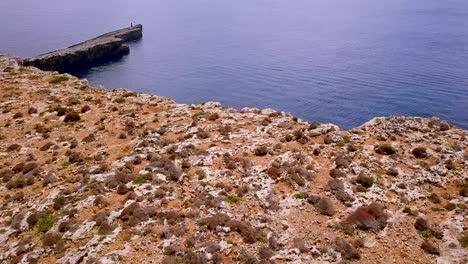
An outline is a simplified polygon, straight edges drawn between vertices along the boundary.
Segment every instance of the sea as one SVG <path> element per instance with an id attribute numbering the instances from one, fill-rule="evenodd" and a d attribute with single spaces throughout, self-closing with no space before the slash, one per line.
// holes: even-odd
<path id="1" fill-rule="evenodd" d="M 114 88 L 128 88 L 135 91 L 169 97 L 180 103 L 198 103 L 216 100 L 226 106 L 237 108 L 249 107 L 270 108 L 287 112 L 307 121 L 330 122 L 345 128 L 355 127 L 377 116 L 397 115 L 430 117 L 436 116 L 468 130 L 468 0 L 216 0 L 9 0 L 0 0 L 0 53 L 6 53 L 25 58 L 66 47 L 101 34 L 137 23 L 144 26 L 144 36 L 142 40 L 130 44 L 131 54 L 118 60 L 78 73 L 79 77 L 88 79 L 91 84 Z"/>

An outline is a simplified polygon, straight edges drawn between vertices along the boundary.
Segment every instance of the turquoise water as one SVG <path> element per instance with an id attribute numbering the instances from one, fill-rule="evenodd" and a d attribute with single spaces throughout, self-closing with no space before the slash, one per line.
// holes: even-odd
<path id="1" fill-rule="evenodd" d="M 344 127 L 354 127 L 376 116 L 397 115 L 424 116 L 437 116 L 468 129 L 468 0 L 353 0 L 294 0 L 240 0 L 236 1 L 218 0 L 136 0 L 65 1 L 51 0 L 5 0 L 0 2 L 0 51 L 27 57 L 70 45 L 111 30 L 129 25 L 133 21 L 144 24 L 144 39 L 131 45 L 131 54 L 123 59 L 86 71 L 82 76 L 94 84 L 102 84 L 108 88 L 125 87 L 142 92 L 167 96 L 183 103 L 219 101 L 228 106 L 271 108 L 289 112 L 308 121 L 332 122 Z"/>

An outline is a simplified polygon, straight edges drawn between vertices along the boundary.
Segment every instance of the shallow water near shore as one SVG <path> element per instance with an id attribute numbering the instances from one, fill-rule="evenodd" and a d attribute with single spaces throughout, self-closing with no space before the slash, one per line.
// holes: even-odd
<path id="1" fill-rule="evenodd" d="M 147 0 L 135 1 L 114 0 L 92 1 L 17 0 L 0 2 L 0 37 L 0 51 L 26 57 L 65 47 L 118 28 L 128 26 L 131 20 L 144 25 L 144 39 L 131 45 L 130 55 L 108 64 L 93 68 L 79 75 L 94 84 L 101 84 L 108 88 L 124 87 L 141 92 L 166 96 L 182 103 L 218 101 L 228 106 L 270 108 L 289 112 L 306 120 L 337 123 L 341 127 L 354 127 L 376 116 L 399 115 L 422 116 L 438 116 L 464 128 L 468 127 L 468 2 L 461 0 L 419 0 L 409 1 L 335 0 L 327 1 L 301 0 L 295 1 L 263 0 L 245 1 L 210 0 L 190 1 Z"/>

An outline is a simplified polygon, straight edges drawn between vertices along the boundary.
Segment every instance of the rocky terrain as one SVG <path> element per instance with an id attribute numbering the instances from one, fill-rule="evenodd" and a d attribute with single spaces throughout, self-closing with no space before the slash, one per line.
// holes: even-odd
<path id="1" fill-rule="evenodd" d="M 354 129 L 342 130 L 332 124 L 308 123 L 289 114 L 269 109 L 231 109 L 212 102 L 191 105 L 179 104 L 167 98 L 136 93 L 121 89 L 109 91 L 73 77 L 21 66 L 12 58 L 1 55 L 0 65 L 0 263 L 360 263 L 468 263 L 467 203 L 468 199 L 468 132 L 435 118 L 390 117 L 374 119 Z"/>

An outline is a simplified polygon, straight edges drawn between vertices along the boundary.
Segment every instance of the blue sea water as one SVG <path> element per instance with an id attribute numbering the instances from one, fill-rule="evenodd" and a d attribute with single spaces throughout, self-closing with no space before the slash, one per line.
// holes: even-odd
<path id="1" fill-rule="evenodd" d="M 167 96 L 181 103 L 216 101 L 235 108 L 247 107 L 271 108 L 289 112 L 308 121 L 332 122 L 346 128 L 354 127 L 376 116 L 398 115 L 421 116 L 438 116 L 464 128 L 468 128 L 468 0 L 235 0 L 79 0 L 1 0 L 0 5 L 0 52 L 26 57 L 65 47 L 108 31 L 127 26 L 133 21 L 144 25 L 144 39 L 131 45 L 131 54 L 117 61 L 91 69 L 81 75 L 93 84 L 101 84 L 109 88 L 125 87 L 141 92 Z"/>

